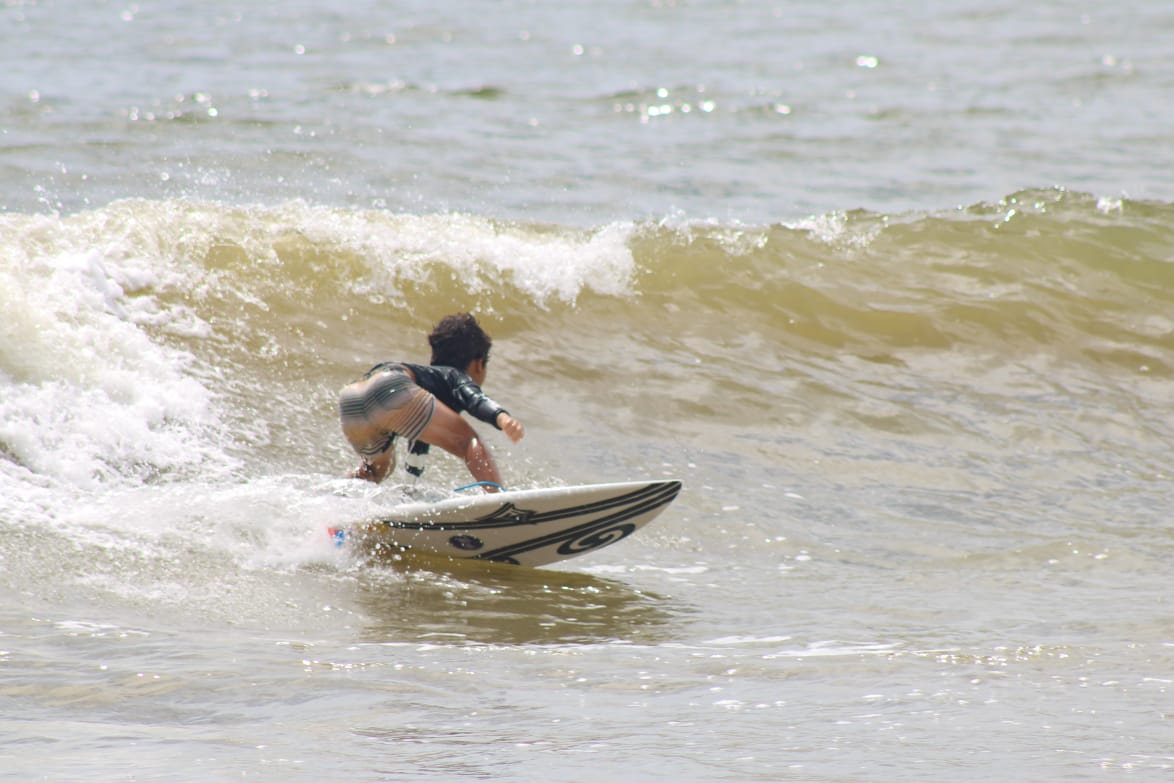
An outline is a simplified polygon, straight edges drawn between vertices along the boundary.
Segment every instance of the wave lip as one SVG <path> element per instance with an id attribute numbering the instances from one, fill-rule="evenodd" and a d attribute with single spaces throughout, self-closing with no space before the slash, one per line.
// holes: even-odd
<path id="1" fill-rule="evenodd" d="M 1174 332 L 1174 205 L 1104 199 L 1051 190 L 1016 193 L 999 202 L 934 214 L 880 215 L 861 211 L 826 215 L 788 224 L 759 227 L 696 224 L 652 228 L 643 232 L 635 251 L 644 295 L 681 296 L 695 312 L 707 308 L 738 312 L 744 323 L 789 342 L 797 351 L 846 353 L 868 358 L 928 351 L 957 350 L 1009 359 L 1044 353 L 1064 361 L 1102 364 L 1167 376 L 1174 372 L 1171 343 Z"/>

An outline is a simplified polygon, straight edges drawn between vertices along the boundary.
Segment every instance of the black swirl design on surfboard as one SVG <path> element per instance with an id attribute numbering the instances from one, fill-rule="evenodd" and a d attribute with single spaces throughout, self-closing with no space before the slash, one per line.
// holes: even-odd
<path id="1" fill-rule="evenodd" d="M 559 554 L 568 556 L 585 552 L 614 543 L 628 536 L 636 530 L 636 526 L 632 524 L 619 524 L 600 529 L 596 529 L 580 537 L 562 544 L 558 549 Z"/>
<path id="2" fill-rule="evenodd" d="M 567 529 L 529 539 L 479 554 L 477 558 L 503 562 L 517 563 L 516 558 L 524 553 L 558 544 L 558 552 L 564 556 L 586 552 L 614 543 L 632 533 L 637 527 L 627 521 L 670 503 L 680 491 L 680 481 L 653 484 L 613 500 L 542 514 L 535 514 L 533 520 L 539 523 L 545 519 L 560 518 L 605 510 L 610 513 Z"/>

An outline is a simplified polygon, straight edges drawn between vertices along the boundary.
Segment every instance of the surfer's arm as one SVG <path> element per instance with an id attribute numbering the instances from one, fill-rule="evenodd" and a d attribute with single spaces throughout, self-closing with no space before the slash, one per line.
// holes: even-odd
<path id="1" fill-rule="evenodd" d="M 469 375 L 458 371 L 451 376 L 451 383 L 450 387 L 453 397 L 458 404 L 458 409 L 464 410 L 477 419 L 504 431 L 506 422 L 517 422 L 502 406 L 484 393 L 480 387 Z"/>
<path id="2" fill-rule="evenodd" d="M 468 374 L 460 373 L 456 378 L 453 388 L 453 393 L 465 410 L 478 419 L 494 426 L 506 434 L 516 444 L 524 435 L 524 426 L 498 403 L 484 393 L 478 384 Z"/>

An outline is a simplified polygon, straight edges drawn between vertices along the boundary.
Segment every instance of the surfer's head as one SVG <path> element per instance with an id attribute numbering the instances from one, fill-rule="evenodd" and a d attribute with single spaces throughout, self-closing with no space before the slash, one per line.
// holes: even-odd
<path id="1" fill-rule="evenodd" d="M 487 363 L 492 340 L 479 325 L 474 316 L 468 313 L 461 313 L 445 317 L 436 325 L 428 338 L 432 351 L 431 364 L 448 366 L 466 370 L 473 361 L 482 360 Z"/>

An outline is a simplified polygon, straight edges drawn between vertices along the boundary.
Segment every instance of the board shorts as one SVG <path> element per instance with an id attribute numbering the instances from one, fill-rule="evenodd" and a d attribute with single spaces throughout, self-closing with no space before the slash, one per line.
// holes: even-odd
<path id="1" fill-rule="evenodd" d="M 411 377 L 404 370 L 382 370 L 346 387 L 340 392 L 339 403 L 340 422 L 344 435 L 356 451 L 365 458 L 375 457 L 390 449 L 397 434 L 412 441 L 418 438 L 431 420 L 435 407 L 435 398 L 431 393 L 415 384 Z"/>

